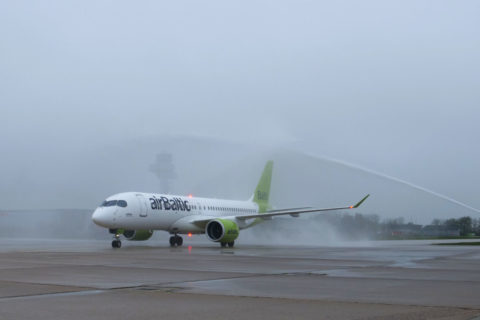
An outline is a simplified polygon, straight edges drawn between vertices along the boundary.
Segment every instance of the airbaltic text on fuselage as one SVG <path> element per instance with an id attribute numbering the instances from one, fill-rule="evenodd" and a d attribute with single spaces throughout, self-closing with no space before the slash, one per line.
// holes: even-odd
<path id="1" fill-rule="evenodd" d="M 164 196 L 157 198 L 153 196 L 149 199 L 151 203 L 151 208 L 154 210 L 161 210 L 188 211 L 192 210 L 188 202 L 188 200 L 183 200 L 180 198 L 168 198 Z"/>

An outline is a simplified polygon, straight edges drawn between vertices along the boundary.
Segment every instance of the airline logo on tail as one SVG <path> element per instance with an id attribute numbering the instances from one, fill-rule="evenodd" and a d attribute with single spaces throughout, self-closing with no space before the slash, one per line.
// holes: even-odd
<path id="1" fill-rule="evenodd" d="M 260 213 L 264 212 L 270 209 L 269 200 L 269 196 L 271 184 L 272 175 L 273 167 L 273 161 L 268 161 L 266 164 L 256 188 L 254 194 L 253 202 L 257 203 Z"/>
<path id="2" fill-rule="evenodd" d="M 258 190 L 256 194 L 256 199 L 259 201 L 268 201 L 268 193 L 263 191 Z"/>

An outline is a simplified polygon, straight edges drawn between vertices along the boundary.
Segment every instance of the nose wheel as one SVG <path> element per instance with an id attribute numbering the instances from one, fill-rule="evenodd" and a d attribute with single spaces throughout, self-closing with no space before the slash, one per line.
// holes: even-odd
<path id="1" fill-rule="evenodd" d="M 113 240 L 112 243 L 112 248 L 121 248 L 121 241 L 119 240 Z"/>
<path id="2" fill-rule="evenodd" d="M 184 245 L 183 244 L 183 239 L 182 237 L 175 234 L 174 236 L 170 237 L 169 242 L 171 247 L 180 246 Z"/>
<path id="3" fill-rule="evenodd" d="M 112 246 L 112 248 L 121 248 L 121 244 L 120 235 L 116 234 L 115 233 L 114 239 L 113 239 L 111 244 Z"/>

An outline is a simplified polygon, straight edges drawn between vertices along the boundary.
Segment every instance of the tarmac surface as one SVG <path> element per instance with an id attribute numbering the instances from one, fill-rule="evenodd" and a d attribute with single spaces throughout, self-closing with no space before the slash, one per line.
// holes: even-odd
<path id="1" fill-rule="evenodd" d="M 240 241 L 235 248 L 221 248 L 215 244 L 194 244 L 172 249 L 162 242 L 123 242 L 122 249 L 111 249 L 109 241 L 24 240 L 0 239 L 0 319 L 109 319 L 113 318 L 158 319 L 361 319 L 474 319 L 480 316 L 480 246 L 431 246 L 432 241 L 381 241 L 358 244 L 352 243 L 337 247 L 287 247 L 242 245 Z"/>

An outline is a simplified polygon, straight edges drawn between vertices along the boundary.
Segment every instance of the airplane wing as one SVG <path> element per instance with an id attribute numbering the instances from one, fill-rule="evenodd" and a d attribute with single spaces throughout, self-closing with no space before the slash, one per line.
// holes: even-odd
<path id="1" fill-rule="evenodd" d="M 285 215 L 297 216 L 302 213 L 308 213 L 319 212 L 339 210 L 343 210 L 357 208 L 371 195 L 367 194 L 362 200 L 360 200 L 357 204 L 349 206 L 344 207 L 328 208 L 303 208 L 283 209 L 270 211 L 263 213 L 248 215 L 235 216 L 236 219 L 245 220 L 255 218 L 269 218 L 269 217 Z"/>
<path id="2" fill-rule="evenodd" d="M 308 207 L 285 209 L 281 209 L 268 211 L 264 213 L 259 213 L 247 215 L 243 215 L 223 217 L 218 218 L 233 218 L 241 220 L 245 220 L 249 219 L 260 218 L 268 219 L 274 216 L 289 215 L 296 217 L 303 213 L 309 213 L 329 211 L 352 209 L 357 208 L 371 195 L 367 194 L 364 198 L 354 205 L 344 207 L 328 208 L 316 208 Z M 192 223 L 203 227 L 210 221 L 218 217 L 214 217 L 214 218 L 194 220 Z"/>

